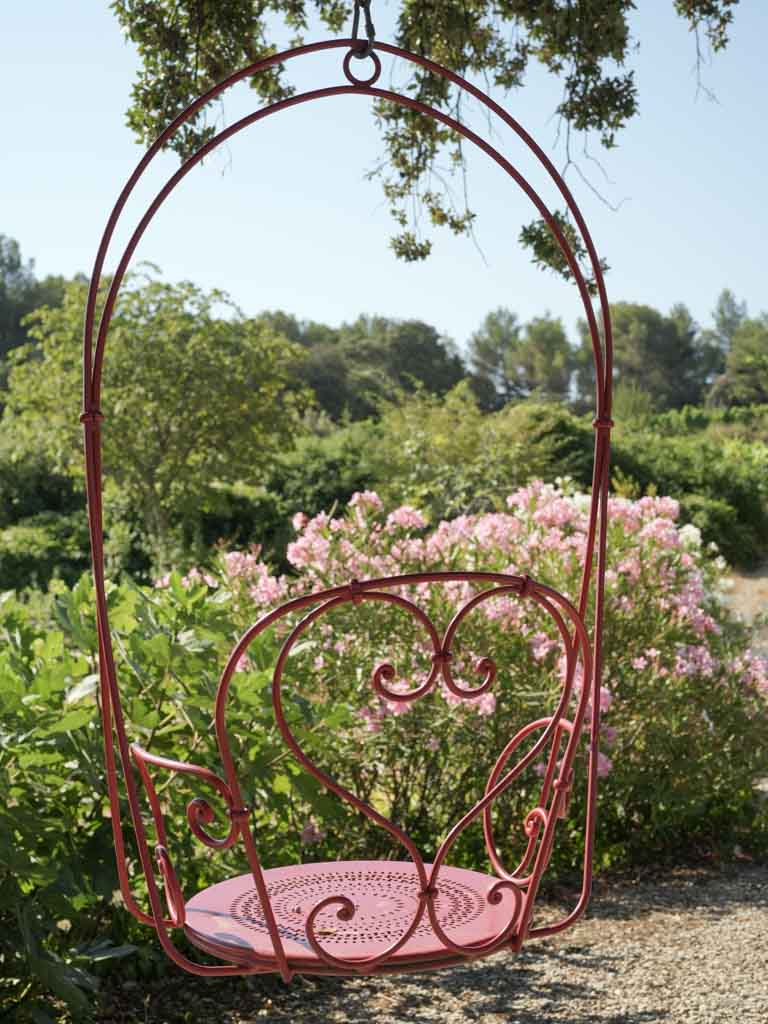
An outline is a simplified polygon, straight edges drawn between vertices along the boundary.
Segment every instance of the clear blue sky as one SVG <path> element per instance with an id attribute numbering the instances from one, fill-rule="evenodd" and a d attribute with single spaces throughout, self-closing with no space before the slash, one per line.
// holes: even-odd
<path id="1" fill-rule="evenodd" d="M 160 213 L 137 255 L 158 264 L 168 279 L 186 279 L 228 291 L 246 312 L 282 308 L 299 316 L 336 324 L 364 312 L 425 319 L 462 345 L 489 310 L 504 305 L 526 319 L 547 311 L 562 317 L 572 339 L 580 307 L 574 288 L 534 268 L 516 242 L 520 225 L 532 217 L 524 199 L 482 155 L 470 160 L 469 185 L 481 255 L 471 242 L 438 232 L 433 257 L 424 265 L 402 266 L 387 249 L 391 226 L 378 185 L 363 178 L 382 151 L 367 99 L 343 96 L 281 115 L 244 133 L 192 175 Z M 601 253 L 612 267 L 608 280 L 610 299 L 643 302 L 665 310 L 681 300 L 705 326 L 719 290 L 730 286 L 754 313 L 768 307 L 765 267 L 768 209 L 765 199 L 768 138 L 765 130 L 767 3 L 744 0 L 736 9 L 730 46 L 704 69 L 704 82 L 718 102 L 696 95 L 694 42 L 668 0 L 642 0 L 632 18 L 640 48 L 635 58 L 641 113 L 620 136 L 617 150 L 599 155 L 613 185 L 602 182 L 599 170 L 581 164 L 612 202 L 624 201 L 618 213 L 610 212 L 573 174 L 569 179 Z M 3 98 L 3 150 L 0 165 L 0 232 L 19 239 L 25 257 L 34 257 L 38 274 L 89 272 L 103 224 L 116 195 L 142 152 L 123 122 L 137 61 L 104 0 L 40 1 L 5 5 L 0 32 L 0 86 Z M 557 86 L 537 69 L 506 104 L 560 164 L 565 154 L 554 148 Z M 299 86 L 332 84 L 342 79 L 337 55 L 308 58 L 293 76 Z M 373 0 L 379 35 L 389 39 L 397 4 Z M 255 95 L 244 85 L 223 110 L 229 122 L 253 106 Z M 167 155 L 152 182 L 155 190 L 177 162 Z"/>

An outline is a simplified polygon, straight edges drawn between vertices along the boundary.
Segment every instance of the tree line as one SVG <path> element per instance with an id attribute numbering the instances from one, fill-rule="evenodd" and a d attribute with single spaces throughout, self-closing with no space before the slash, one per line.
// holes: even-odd
<path id="1" fill-rule="evenodd" d="M 286 524 L 295 510 L 315 512 L 394 475 L 395 487 L 429 505 L 435 486 L 442 496 L 430 513 L 443 516 L 448 493 L 453 511 L 478 498 L 478 480 L 484 480 L 483 507 L 492 505 L 494 493 L 518 480 L 520 465 L 532 474 L 580 472 L 582 454 L 589 462 L 590 442 L 575 418 L 592 407 L 591 351 L 585 325 L 578 325 L 578 344 L 570 344 L 561 320 L 546 314 L 524 323 L 507 308 L 490 312 L 462 354 L 453 341 L 425 322 L 364 315 L 339 327 L 299 319 L 284 311 L 245 316 L 223 293 L 162 281 L 151 267 L 132 274 L 121 293 L 109 338 L 104 380 L 107 553 L 113 567 L 142 573 L 202 555 L 220 536 L 242 545 L 257 540 L 279 553 L 284 548 Z M 0 314 L 2 353 L 0 464 L 0 573 L 6 587 L 33 573 L 42 581 L 69 563 L 73 572 L 86 561 L 79 403 L 81 330 L 87 284 L 84 278 L 38 277 L 14 240 L 0 235 Z M 616 355 L 617 419 L 670 412 L 706 402 L 723 407 L 768 403 L 768 316 L 748 317 L 746 306 L 725 289 L 717 301 L 712 326 L 702 331 L 682 304 L 665 314 L 645 305 L 618 303 L 612 307 Z M 628 455 L 624 465 L 635 480 L 646 478 Z M 541 402 L 553 410 L 544 429 Z M 521 446 L 533 445 L 534 455 L 523 459 Z M 486 466 L 477 456 L 485 443 Z"/>
<path id="2" fill-rule="evenodd" d="M 443 395 L 466 378 L 481 408 L 489 411 L 530 396 L 569 403 L 578 408 L 590 406 L 594 386 L 590 338 L 585 321 L 578 321 L 576 343 L 570 343 L 561 319 L 546 313 L 525 323 L 510 309 L 500 308 L 489 313 L 461 353 L 455 342 L 421 320 L 362 315 L 352 322 L 333 327 L 280 311 L 238 318 L 256 330 L 294 343 L 295 376 L 313 392 L 315 406 L 334 422 L 363 419 L 375 415 L 382 400 L 421 389 Z M 749 317 L 746 304 L 725 288 L 717 298 L 710 327 L 702 329 L 682 302 L 665 314 L 647 305 L 620 301 L 611 306 L 615 359 L 615 382 L 620 389 L 641 394 L 648 405 L 659 412 L 703 403 L 718 406 L 768 402 L 768 313 Z M 36 309 L 63 307 L 66 293 L 77 294 L 85 279 L 79 276 L 70 282 L 60 275 L 37 278 L 32 260 L 23 261 L 18 241 L 0 234 L 0 355 L 7 375 L 11 351 L 31 342 L 40 344 L 40 317 L 30 316 Z M 172 291 L 164 291 L 167 302 L 172 302 Z M 192 288 L 199 300 L 203 293 Z"/>

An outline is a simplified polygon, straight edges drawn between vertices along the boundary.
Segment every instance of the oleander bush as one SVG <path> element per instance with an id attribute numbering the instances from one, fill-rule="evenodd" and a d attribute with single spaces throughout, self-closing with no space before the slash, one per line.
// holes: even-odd
<path id="1" fill-rule="evenodd" d="M 605 868 L 714 854 L 760 856 L 768 847 L 768 822 L 755 793 L 756 779 L 768 773 L 768 665 L 749 649 L 745 630 L 730 619 L 720 600 L 725 563 L 703 544 L 695 526 L 677 527 L 677 501 L 647 496 L 637 500 L 612 498 L 603 681 L 597 864 Z M 147 931 L 133 927 L 119 906 L 98 721 L 96 635 L 90 584 L 85 577 L 73 587 L 55 580 L 47 597 L 23 600 L 9 592 L 0 605 L 0 784 L 7 800 L 0 807 L 0 1007 L 43 1016 L 40 994 L 52 991 L 83 1015 L 104 960 L 144 949 L 120 965 L 129 971 L 152 970 Z M 503 509 L 431 523 L 415 506 L 386 509 L 374 491 L 358 492 L 338 514 L 296 515 L 287 555 L 293 574 L 275 575 L 254 550 L 219 550 L 212 564 L 139 586 L 127 578 L 108 590 L 115 649 L 131 737 L 150 750 L 220 770 L 211 723 L 218 677 L 237 636 L 255 619 L 289 597 L 361 578 L 444 569 L 526 573 L 577 600 L 589 499 L 566 480 L 555 486 L 535 482 L 510 494 Z M 366 601 L 331 609 L 302 633 L 288 658 L 282 686 L 289 727 L 317 763 L 408 830 L 429 860 L 442 833 L 481 795 L 496 756 L 521 724 L 551 713 L 562 684 L 562 653 L 550 622 L 531 600 L 506 593 L 479 604 L 460 627 L 452 653 L 454 677 L 465 688 L 479 685 L 478 660 L 494 658 L 499 674 L 489 692 L 469 700 L 458 699 L 442 684 L 415 703 L 380 699 L 370 685 L 377 666 L 394 693 L 423 682 L 431 664 L 424 626 L 398 606 Z M 405 856 L 387 834 L 372 828 L 299 769 L 275 727 L 271 697 L 272 668 L 295 615 L 264 631 L 238 661 L 230 706 L 230 728 L 263 862 L 268 866 L 304 858 Z M 157 771 L 172 856 L 186 893 L 244 867 L 236 852 L 213 854 L 190 836 L 184 810 L 190 796 L 215 797 L 184 778 Z M 501 852 L 510 864 L 522 850 L 524 819 L 538 799 L 543 761 L 536 761 L 496 805 L 494 823 Z M 569 815 L 561 824 L 549 877 L 572 877 L 579 866 L 586 758 L 580 753 Z M 413 587 L 408 592 L 441 631 L 474 590 L 464 583 Z M 475 823 L 458 840 L 450 861 L 487 870 L 481 830 Z M 144 890 L 131 852 L 136 892 Z"/>

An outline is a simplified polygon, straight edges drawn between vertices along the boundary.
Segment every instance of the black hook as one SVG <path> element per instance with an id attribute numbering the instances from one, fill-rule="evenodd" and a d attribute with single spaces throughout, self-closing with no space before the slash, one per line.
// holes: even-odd
<path id="1" fill-rule="evenodd" d="M 362 47 L 353 51 L 354 57 L 358 59 L 364 59 L 372 54 L 375 38 L 375 27 L 372 20 L 370 8 L 371 0 L 355 0 L 352 31 L 352 39 L 357 41 L 358 37 L 361 9 L 364 13 L 365 17 L 365 29 L 367 40 Z"/>

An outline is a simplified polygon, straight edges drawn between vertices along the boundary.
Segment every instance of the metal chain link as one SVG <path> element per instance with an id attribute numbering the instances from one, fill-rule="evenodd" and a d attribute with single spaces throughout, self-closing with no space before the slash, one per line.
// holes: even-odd
<path id="1" fill-rule="evenodd" d="M 362 9 L 365 19 L 365 31 L 367 39 L 363 46 L 354 50 L 353 56 L 358 59 L 365 59 L 372 53 L 375 40 L 375 27 L 372 20 L 370 8 L 371 4 L 371 0 L 355 0 L 352 30 L 352 39 L 357 41 L 359 37 L 360 15 Z"/>

